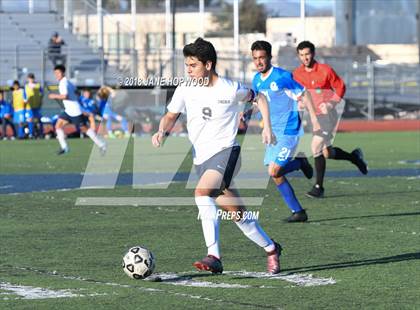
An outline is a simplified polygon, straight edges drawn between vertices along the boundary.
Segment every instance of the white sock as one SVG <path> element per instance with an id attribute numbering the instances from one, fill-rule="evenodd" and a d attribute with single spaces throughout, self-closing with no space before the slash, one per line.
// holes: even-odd
<path id="1" fill-rule="evenodd" d="M 260 226 L 257 220 L 253 219 L 242 219 L 239 221 L 235 222 L 236 224 L 248 238 L 259 246 L 264 248 L 265 252 L 272 252 L 275 248 L 274 242 L 273 242 Z"/>
<path id="2" fill-rule="evenodd" d="M 61 149 L 66 150 L 68 149 L 68 147 L 67 143 L 65 139 L 65 134 L 63 129 L 62 128 L 58 128 L 57 127 L 56 132 L 57 139 L 60 145 Z"/>
<path id="3" fill-rule="evenodd" d="M 208 196 L 200 196 L 195 198 L 196 203 L 199 210 L 199 217 L 201 220 L 203 233 L 208 251 L 208 255 L 212 255 L 220 259 L 219 238 L 219 220 L 217 214 L 217 210 L 215 202 L 215 199 Z"/>
<path id="4" fill-rule="evenodd" d="M 100 148 L 105 146 L 105 142 L 100 139 L 93 130 L 94 129 L 89 128 L 86 132 L 87 136 Z"/>

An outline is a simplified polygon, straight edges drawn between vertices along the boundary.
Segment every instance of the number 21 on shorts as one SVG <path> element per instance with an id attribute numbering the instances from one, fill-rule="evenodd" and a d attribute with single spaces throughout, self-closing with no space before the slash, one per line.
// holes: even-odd
<path id="1" fill-rule="evenodd" d="M 277 157 L 278 157 L 279 160 L 282 161 L 286 160 L 289 156 L 291 152 L 291 150 L 285 147 L 282 147 L 280 151 Z"/>

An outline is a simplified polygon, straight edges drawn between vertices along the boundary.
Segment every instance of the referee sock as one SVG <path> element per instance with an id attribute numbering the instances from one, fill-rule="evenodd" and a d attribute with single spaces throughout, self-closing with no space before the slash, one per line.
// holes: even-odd
<path id="1" fill-rule="evenodd" d="M 355 160 L 353 155 L 345 151 L 338 147 L 333 147 L 330 156 L 331 159 L 340 160 L 346 160 L 352 162 L 356 161 Z"/>
<path id="2" fill-rule="evenodd" d="M 105 146 L 105 142 L 103 141 L 98 137 L 93 129 L 89 128 L 86 132 L 86 134 L 97 146 L 101 148 Z"/>
<path id="3" fill-rule="evenodd" d="M 323 187 L 323 183 L 326 166 L 326 161 L 324 156 L 322 155 L 320 155 L 314 158 L 314 159 L 316 175 L 316 184 L 317 184 L 321 187 Z"/>
<path id="4" fill-rule="evenodd" d="M 219 238 L 219 222 L 215 200 L 214 198 L 207 196 L 198 196 L 194 198 L 199 210 L 199 217 L 201 220 L 203 233 L 206 245 L 208 249 L 208 255 L 212 255 L 220 259 Z"/>
<path id="5" fill-rule="evenodd" d="M 59 128 L 57 129 L 56 130 L 56 135 L 59 143 L 62 150 L 67 150 L 68 148 L 67 142 L 66 142 L 65 138 L 65 134 L 63 130 L 64 129 Z"/>
<path id="6" fill-rule="evenodd" d="M 286 204 L 290 210 L 294 213 L 298 212 L 303 210 L 299 202 L 296 197 L 293 189 L 287 179 L 283 179 L 285 181 L 278 185 L 277 184 L 277 188 L 281 194 Z"/>

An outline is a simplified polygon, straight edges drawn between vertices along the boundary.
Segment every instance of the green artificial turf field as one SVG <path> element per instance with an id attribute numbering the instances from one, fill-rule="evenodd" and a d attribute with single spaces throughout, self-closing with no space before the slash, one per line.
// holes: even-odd
<path id="1" fill-rule="evenodd" d="M 200 223 L 197 219 L 197 208 L 193 205 L 178 205 L 176 197 L 192 197 L 193 188 L 186 188 L 185 180 L 174 181 L 165 189 L 132 188 L 130 178 L 109 189 L 80 189 L 81 174 L 97 164 L 91 156 L 92 143 L 88 140 L 69 140 L 71 152 L 61 157 L 56 157 L 57 141 L 0 141 L 0 303 L 0 309 L 266 309 L 420 309 L 420 137 L 418 132 L 398 133 L 365 133 L 339 134 L 335 144 L 348 151 L 357 146 L 363 147 L 371 171 L 367 177 L 359 175 L 350 163 L 328 160 L 327 166 L 331 174 L 325 179 L 326 197 L 317 201 L 304 196 L 313 183 L 299 176 L 291 176 L 290 180 L 300 201 L 309 214 L 309 222 L 302 224 L 286 224 L 281 221 L 290 214 L 271 182 L 261 188 L 240 188 L 242 196 L 264 198 L 263 203 L 249 208 L 259 212 L 260 223 L 270 236 L 283 245 L 282 270 L 280 276 L 270 277 L 264 273 L 266 260 L 264 252 L 244 237 L 235 224 L 223 220 L 221 226 L 221 244 L 225 274 L 215 276 L 196 272 L 190 264 L 206 254 Z M 161 151 L 152 150 L 145 138 L 138 138 L 140 159 L 133 155 L 133 138 L 129 144 L 119 173 L 129 175 L 134 171 L 153 172 L 157 162 L 150 159 L 160 152 L 155 159 L 180 162 L 178 173 L 190 171 L 191 157 L 179 149 L 189 149 L 185 138 L 171 138 Z M 128 248 L 137 244 L 147 246 L 156 256 L 156 274 L 162 277 L 162 283 L 145 280 L 130 280 L 121 269 L 122 256 Z M 243 149 L 246 164 L 242 168 L 251 173 L 264 173 L 259 137 L 250 137 Z M 174 201 L 161 206 L 142 205 L 145 196 L 158 201 L 164 197 Z M 107 205 L 91 205 L 75 202 L 94 197 L 112 201 Z M 135 198 L 137 202 L 127 205 L 112 205 L 113 198 Z M 124 140 L 118 140 L 107 156 L 119 156 L 112 152 L 125 149 Z"/>

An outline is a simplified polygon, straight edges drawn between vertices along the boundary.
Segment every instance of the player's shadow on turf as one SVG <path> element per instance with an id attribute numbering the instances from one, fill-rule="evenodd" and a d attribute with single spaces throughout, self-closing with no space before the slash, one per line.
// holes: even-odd
<path id="1" fill-rule="evenodd" d="M 364 266 L 385 264 L 405 261 L 414 260 L 420 260 L 420 252 L 413 252 L 415 253 L 410 253 L 393 256 L 386 257 L 374 259 L 360 260 L 343 262 L 320 265 L 316 265 L 296 268 L 285 269 L 281 272 L 286 272 L 290 274 L 301 272 L 318 271 L 336 269 L 348 268 Z"/>
<path id="2" fill-rule="evenodd" d="M 417 192 L 420 193 L 420 191 L 416 191 L 410 190 L 409 191 L 405 191 L 389 192 L 385 192 L 367 193 L 363 193 L 363 196 L 382 196 L 389 195 L 402 194 L 413 193 Z M 348 197 L 352 197 L 360 195 L 360 193 L 355 193 L 357 194 L 352 193 L 348 193 L 349 194 L 326 195 L 324 198 L 324 199 L 329 198 L 335 198 Z"/>
<path id="3" fill-rule="evenodd" d="M 331 218 L 316 220 L 310 220 L 310 223 L 326 222 L 331 221 L 341 220 L 354 219 L 372 218 L 381 217 L 392 217 L 409 216 L 413 216 L 420 215 L 420 212 L 409 212 L 405 213 L 401 213 L 381 214 L 370 215 L 358 216 L 354 216 L 335 218 Z"/>
<path id="4" fill-rule="evenodd" d="M 185 274 L 174 277 L 173 277 L 166 279 L 162 279 L 158 282 L 171 282 L 169 283 L 177 282 L 181 282 L 185 281 L 192 280 L 195 278 L 199 278 L 208 277 L 217 276 L 210 273 L 202 273 L 198 274 Z"/>

